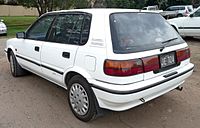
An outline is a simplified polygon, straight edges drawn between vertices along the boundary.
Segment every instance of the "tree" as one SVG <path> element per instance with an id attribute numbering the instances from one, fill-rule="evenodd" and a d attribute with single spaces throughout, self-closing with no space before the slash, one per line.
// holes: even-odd
<path id="1" fill-rule="evenodd" d="M 84 8 L 90 8 L 92 3 L 92 0 L 71 0 L 71 8 L 77 8 L 75 9 Z"/>
<path id="2" fill-rule="evenodd" d="M 73 1 L 74 0 L 17 0 L 18 3 L 23 6 L 29 8 L 33 7 L 37 8 L 39 15 L 41 15 L 47 12 L 59 9 L 66 9 L 70 7 L 72 5 Z"/>
<path id="3" fill-rule="evenodd" d="M 104 4 L 105 4 L 106 7 L 111 8 L 135 8 L 136 6 L 136 4 L 140 3 L 139 0 L 105 0 Z"/>

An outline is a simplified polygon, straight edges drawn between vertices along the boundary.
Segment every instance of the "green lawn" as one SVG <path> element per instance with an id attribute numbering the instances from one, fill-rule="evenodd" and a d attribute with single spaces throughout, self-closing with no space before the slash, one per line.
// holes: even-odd
<path id="1" fill-rule="evenodd" d="M 11 37 L 15 36 L 17 32 L 21 32 L 26 30 L 37 18 L 38 17 L 26 16 L 6 16 L 4 17 L 5 16 L 1 17 L 0 18 L 3 19 L 5 24 L 6 24 L 8 31 L 7 30 L 7 35 Z"/>

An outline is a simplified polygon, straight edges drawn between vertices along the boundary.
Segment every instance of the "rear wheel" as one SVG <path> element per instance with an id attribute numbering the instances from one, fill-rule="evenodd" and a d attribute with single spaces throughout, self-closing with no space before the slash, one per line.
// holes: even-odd
<path id="1" fill-rule="evenodd" d="M 22 68 L 17 61 L 13 52 L 11 51 L 10 52 L 9 57 L 10 63 L 10 67 L 11 73 L 14 77 L 23 76 L 21 75 L 26 75 L 27 73 L 27 71 Z"/>
<path id="2" fill-rule="evenodd" d="M 183 15 L 182 14 L 178 14 L 177 17 L 183 17 Z"/>
<path id="3" fill-rule="evenodd" d="M 79 75 L 75 75 L 77 76 L 72 77 L 69 82 L 68 85 L 69 85 L 68 96 L 68 102 L 73 113 L 77 118 L 85 122 L 89 121 L 95 118 L 97 113 L 95 104 L 95 100 L 96 100 L 92 90 L 88 83 L 84 78 Z"/>

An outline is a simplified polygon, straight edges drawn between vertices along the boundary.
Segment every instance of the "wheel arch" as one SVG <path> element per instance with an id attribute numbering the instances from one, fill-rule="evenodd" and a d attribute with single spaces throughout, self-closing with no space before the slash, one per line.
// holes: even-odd
<path id="1" fill-rule="evenodd" d="M 9 58 L 11 51 L 15 54 L 14 55 L 16 54 L 14 48 L 12 47 L 8 47 L 7 50 L 7 58 L 9 62 L 10 60 L 10 58 Z"/>
<path id="2" fill-rule="evenodd" d="M 80 75 L 82 77 L 89 83 L 90 83 L 90 79 L 92 78 L 90 74 L 85 70 L 81 68 L 77 67 L 73 67 L 73 68 L 67 70 L 64 74 L 63 80 L 65 84 L 66 87 L 68 87 L 68 83 L 71 78 L 76 75 Z"/>

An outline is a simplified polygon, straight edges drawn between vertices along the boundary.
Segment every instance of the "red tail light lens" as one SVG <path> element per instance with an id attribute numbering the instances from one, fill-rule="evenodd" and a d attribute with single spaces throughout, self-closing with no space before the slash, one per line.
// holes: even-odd
<path id="1" fill-rule="evenodd" d="M 139 59 L 135 59 L 133 60 L 124 60 L 126 61 L 122 60 L 106 60 L 104 64 L 104 73 L 108 75 L 115 76 L 129 76 L 138 74 L 143 73 L 143 65 L 141 60 Z"/>
<path id="2" fill-rule="evenodd" d="M 148 72 L 158 70 L 160 69 L 160 65 L 159 58 L 158 56 L 152 56 L 148 57 L 139 59 L 127 60 L 105 60 L 104 65 L 104 73 L 111 76 L 130 76 Z M 176 53 L 177 63 L 178 63 L 189 58 L 190 58 L 190 52 L 189 48 L 183 48 L 185 49 L 177 50 Z"/>
<path id="3" fill-rule="evenodd" d="M 158 56 L 152 56 L 150 57 L 144 58 L 142 59 L 144 66 L 144 72 L 147 72 L 157 70 L 160 68 L 159 63 L 159 61 Z"/>
<path id="4" fill-rule="evenodd" d="M 184 48 L 186 49 L 183 49 L 176 51 L 177 61 L 178 63 L 189 58 L 190 58 L 190 49 L 188 48 Z"/>

